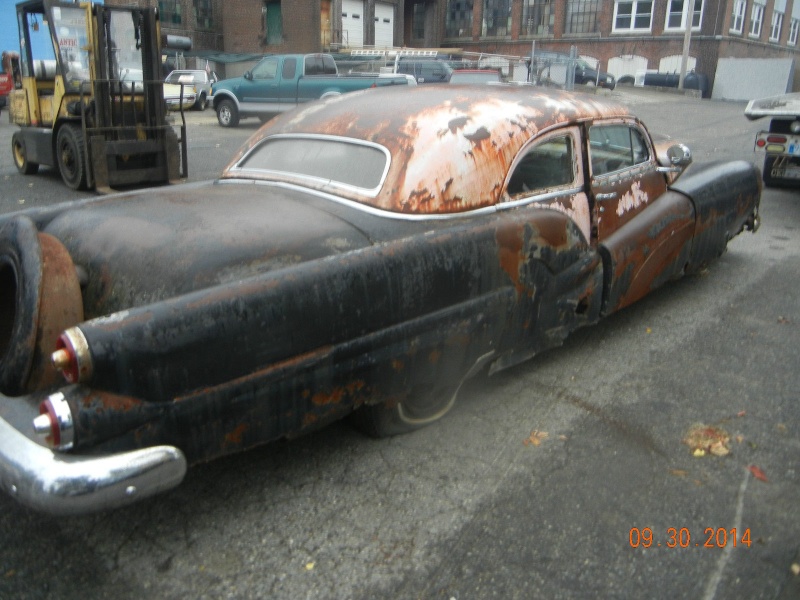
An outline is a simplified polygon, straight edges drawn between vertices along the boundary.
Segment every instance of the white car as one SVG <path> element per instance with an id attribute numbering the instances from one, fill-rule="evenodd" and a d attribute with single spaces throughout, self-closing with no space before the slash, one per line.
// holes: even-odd
<path id="1" fill-rule="evenodd" d="M 197 110 L 204 111 L 212 95 L 211 87 L 218 79 L 214 72 L 208 72 L 204 70 L 174 70 L 165 79 L 166 84 L 183 84 L 186 88 L 193 87 L 196 94 L 196 99 L 192 107 Z"/>

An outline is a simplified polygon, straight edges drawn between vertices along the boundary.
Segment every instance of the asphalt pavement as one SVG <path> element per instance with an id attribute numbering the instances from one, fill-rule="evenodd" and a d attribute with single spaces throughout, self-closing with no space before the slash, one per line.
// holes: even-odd
<path id="1" fill-rule="evenodd" d="M 0 599 L 276 598 L 523 599 L 664 598 L 800 599 L 800 192 L 769 189 L 763 193 L 761 230 L 734 238 L 725 254 L 700 274 L 672 282 L 636 304 L 570 337 L 564 346 L 497 375 L 470 381 L 445 419 L 413 434 L 372 441 L 339 422 L 317 433 L 194 467 L 177 490 L 124 509 L 85 517 L 56 519 L 35 514 L 0 496 Z M 761 124 L 743 118 L 744 103 L 716 102 L 629 88 L 602 94 L 628 105 L 652 129 L 689 143 L 697 162 L 752 158 L 752 142 Z M 218 128 L 211 111 L 188 114 L 191 181 L 219 174 L 235 147 L 257 128 L 255 121 L 233 131 Z M 0 122 L 0 206 L 3 211 L 69 198 L 53 173 L 25 178 L 15 172 L 8 156 L 11 125 Z"/>

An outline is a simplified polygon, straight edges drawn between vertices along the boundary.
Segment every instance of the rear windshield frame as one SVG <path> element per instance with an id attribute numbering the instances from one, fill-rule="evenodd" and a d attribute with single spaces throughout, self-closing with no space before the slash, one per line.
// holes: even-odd
<path id="1" fill-rule="evenodd" d="M 320 187 L 333 188 L 372 198 L 376 197 L 384 185 L 391 163 L 391 155 L 388 149 L 381 145 L 376 143 L 349 137 L 318 134 L 275 134 L 262 139 L 244 154 L 228 171 L 228 175 L 243 176 L 249 173 L 255 175 L 260 179 L 291 180 L 302 184 L 304 182 L 315 188 Z M 331 142 L 372 148 L 381 152 L 385 158 L 383 169 L 379 176 L 377 185 L 371 188 L 367 188 L 350 183 L 304 173 L 289 171 L 247 166 L 247 162 L 266 144 L 281 139 Z"/>

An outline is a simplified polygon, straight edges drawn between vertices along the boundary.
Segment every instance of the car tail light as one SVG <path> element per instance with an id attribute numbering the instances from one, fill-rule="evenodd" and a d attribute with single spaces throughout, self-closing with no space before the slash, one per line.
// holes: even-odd
<path id="1" fill-rule="evenodd" d="M 39 405 L 40 415 L 33 420 L 33 426 L 36 433 L 44 437 L 45 442 L 51 447 L 58 450 L 68 450 L 72 448 L 74 441 L 74 423 L 71 409 L 63 394 L 59 392 L 51 395 Z"/>
<path id="2" fill-rule="evenodd" d="M 756 142 L 756 146 L 760 148 L 764 148 L 766 145 L 766 140 L 762 139 L 758 139 Z"/>
<path id="3" fill-rule="evenodd" d="M 770 143 L 780 144 L 784 144 L 787 142 L 787 138 L 785 136 L 779 135 L 771 135 L 767 136 L 767 142 Z"/>
<path id="4" fill-rule="evenodd" d="M 92 373 L 92 363 L 87 341 L 79 327 L 73 327 L 63 332 L 58 339 L 55 352 L 50 356 L 54 366 L 69 383 L 79 383 L 88 380 Z"/>
<path id="5" fill-rule="evenodd" d="M 778 144 L 768 144 L 765 149 L 767 152 L 772 153 L 782 153 L 786 150 L 785 146 Z"/>

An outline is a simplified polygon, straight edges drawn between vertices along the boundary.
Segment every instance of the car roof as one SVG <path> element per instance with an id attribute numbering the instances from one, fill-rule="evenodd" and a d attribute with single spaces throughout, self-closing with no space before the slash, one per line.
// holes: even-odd
<path id="1" fill-rule="evenodd" d="M 452 86 L 444 85 L 381 88 L 351 93 L 308 105 L 275 118 L 253 136 L 232 162 L 229 169 L 259 141 L 274 134 L 311 134 L 353 138 L 379 144 L 389 151 L 391 163 L 384 186 L 376 196 L 368 198 L 352 193 L 342 193 L 374 207 L 394 212 L 446 214 L 493 205 L 499 201 L 509 167 L 524 144 L 539 133 L 559 125 L 596 119 L 629 116 L 627 108 L 586 94 L 574 94 L 542 88 L 496 85 Z"/>

